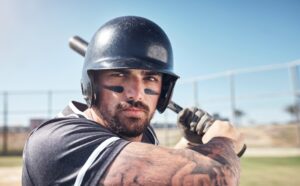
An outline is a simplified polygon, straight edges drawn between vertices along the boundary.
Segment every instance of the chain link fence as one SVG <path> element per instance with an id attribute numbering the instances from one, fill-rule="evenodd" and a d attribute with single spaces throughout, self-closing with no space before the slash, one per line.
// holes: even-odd
<path id="1" fill-rule="evenodd" d="M 299 71 L 300 59 L 289 63 L 234 70 L 220 73 L 180 80 L 177 84 L 174 91 L 173 101 L 184 107 L 197 106 L 207 111 L 217 118 L 230 121 L 247 134 L 247 143 L 254 146 L 259 146 L 263 147 L 270 146 L 298 147 L 300 143 L 300 135 L 299 112 L 300 108 Z M 2 91 L 0 97 L 0 134 L 0 150 L 1 154 L 21 154 L 26 138 L 31 130 L 43 121 L 53 117 L 68 104 L 69 100 L 75 100 L 83 102 L 80 90 L 49 90 L 45 91 Z M 175 144 L 181 136 L 176 127 L 176 114 L 169 110 L 161 114 L 156 113 L 152 121 L 152 125 L 156 128 L 157 133 L 162 145 L 171 146 Z M 261 139 L 263 142 L 256 142 Z"/>

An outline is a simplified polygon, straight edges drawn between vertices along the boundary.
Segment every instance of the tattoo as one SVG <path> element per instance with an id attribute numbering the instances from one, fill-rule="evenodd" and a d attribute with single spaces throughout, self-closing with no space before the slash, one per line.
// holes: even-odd
<path id="1" fill-rule="evenodd" d="M 194 146 L 189 149 L 191 149 L 204 155 L 215 161 L 222 165 L 223 166 L 218 166 L 206 167 L 208 168 L 207 172 L 210 172 L 209 176 L 212 181 L 214 177 L 216 182 L 212 185 L 231 185 L 234 183 L 229 183 L 225 180 L 229 175 L 229 177 L 233 176 L 239 178 L 240 169 L 239 162 L 239 158 L 238 158 L 233 150 L 233 145 L 230 139 L 222 137 L 217 137 L 212 140 L 206 145 L 204 145 Z M 203 172 L 201 166 L 199 171 L 199 173 Z M 235 185 L 238 185 L 238 182 L 236 182 Z"/>
<path id="2" fill-rule="evenodd" d="M 210 185 L 228 186 L 238 185 L 240 169 L 239 159 L 235 154 L 232 148 L 232 144 L 229 139 L 219 137 L 213 139 L 207 144 L 197 146 L 190 149 L 171 149 L 140 143 L 131 143 L 123 149 L 101 179 L 98 185 L 199 185 L 203 186 Z"/>

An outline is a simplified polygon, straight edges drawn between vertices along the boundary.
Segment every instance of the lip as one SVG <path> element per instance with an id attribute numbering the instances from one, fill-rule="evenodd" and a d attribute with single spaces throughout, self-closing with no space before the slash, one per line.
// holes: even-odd
<path id="1" fill-rule="evenodd" d="M 129 108 L 127 108 L 123 110 L 124 113 L 129 116 L 139 116 L 144 113 L 145 113 L 145 110 L 139 108 L 135 108 L 131 107 Z"/>

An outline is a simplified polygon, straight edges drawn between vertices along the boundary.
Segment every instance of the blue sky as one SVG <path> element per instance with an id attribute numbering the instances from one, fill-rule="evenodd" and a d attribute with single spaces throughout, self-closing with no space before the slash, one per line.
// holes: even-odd
<path id="1" fill-rule="evenodd" d="M 68 48 L 68 39 L 75 34 L 90 40 L 95 31 L 105 22 L 118 16 L 133 15 L 145 17 L 152 20 L 161 26 L 170 38 L 173 48 L 175 67 L 175 72 L 183 79 L 236 69 L 289 62 L 300 58 L 300 2 L 296 0 L 260 0 L 236 1 L 232 0 L 224 1 L 174 1 L 168 0 L 160 1 L 156 0 L 148 1 L 133 0 L 129 1 L 61 1 L 55 0 L 51 1 L 29 0 L 25 1 L 9 0 L 1 0 L 0 5 L 0 86 L 0 91 L 23 90 L 45 90 L 80 89 L 81 70 L 83 59 Z M 271 83 L 281 82 L 281 76 L 273 77 Z"/>

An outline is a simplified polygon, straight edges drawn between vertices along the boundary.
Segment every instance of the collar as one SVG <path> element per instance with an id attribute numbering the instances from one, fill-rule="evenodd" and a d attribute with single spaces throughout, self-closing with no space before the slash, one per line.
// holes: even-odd
<path id="1" fill-rule="evenodd" d="M 75 101 L 70 101 L 69 104 L 55 117 L 58 118 L 68 117 L 83 118 L 88 119 L 88 118 L 84 112 L 88 107 L 86 104 Z M 150 126 L 148 126 L 147 129 L 147 134 L 148 132 L 150 137 L 151 135 L 152 140 L 150 141 L 153 141 L 156 146 L 157 144 L 158 146 L 159 142 L 152 127 Z"/>
<path id="2" fill-rule="evenodd" d="M 86 119 L 88 118 L 84 112 L 88 107 L 87 105 L 76 101 L 70 101 L 68 105 L 56 116 L 58 118 L 65 117 L 69 117 L 86 118 Z"/>

